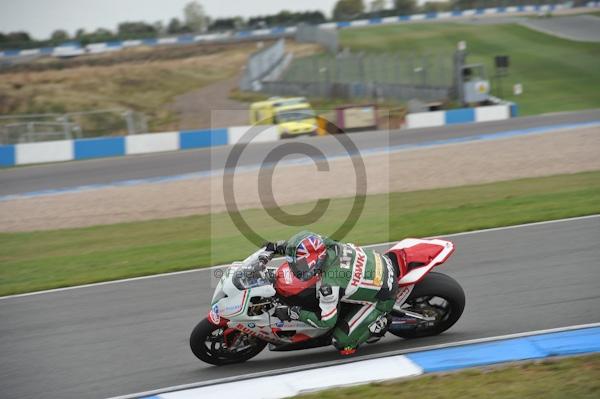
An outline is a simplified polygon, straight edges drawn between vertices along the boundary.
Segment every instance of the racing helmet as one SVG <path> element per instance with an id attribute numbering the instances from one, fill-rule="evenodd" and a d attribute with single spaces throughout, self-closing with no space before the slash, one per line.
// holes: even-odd
<path id="1" fill-rule="evenodd" d="M 306 231 L 302 231 L 289 239 L 287 243 L 285 253 L 287 261 L 293 274 L 299 279 L 306 281 L 320 272 L 324 264 L 327 257 L 327 248 L 322 237 L 314 233 Z"/>

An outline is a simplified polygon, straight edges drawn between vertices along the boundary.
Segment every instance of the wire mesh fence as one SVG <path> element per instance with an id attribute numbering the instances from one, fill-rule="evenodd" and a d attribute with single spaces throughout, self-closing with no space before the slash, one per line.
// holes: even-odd
<path id="1" fill-rule="evenodd" d="M 143 133 L 147 132 L 147 123 L 146 118 L 142 113 L 119 109 L 111 109 L 109 110 L 99 110 L 58 114 L 49 113 L 45 114 L 9 115 L 0 116 L 0 144 L 13 144 L 44 141 L 63 140 L 104 136 L 114 136 Z"/>
<path id="2" fill-rule="evenodd" d="M 266 93 L 281 95 L 299 95 L 348 99 L 361 98 L 387 99 L 404 101 L 414 99 L 429 101 L 443 101 L 449 99 L 453 87 L 454 71 L 453 54 L 412 54 L 390 53 L 376 54 L 343 52 L 334 56 L 322 55 L 294 59 L 278 81 L 263 82 L 263 89 Z"/>
<path id="3" fill-rule="evenodd" d="M 282 80 L 290 82 L 304 82 L 309 81 L 339 83 L 381 83 L 404 84 L 427 86 L 451 86 L 453 77 L 453 61 L 452 54 L 419 55 L 413 54 L 385 53 L 381 54 L 354 53 L 342 53 L 336 56 L 330 56 L 322 55 L 295 59 L 284 74 Z"/>

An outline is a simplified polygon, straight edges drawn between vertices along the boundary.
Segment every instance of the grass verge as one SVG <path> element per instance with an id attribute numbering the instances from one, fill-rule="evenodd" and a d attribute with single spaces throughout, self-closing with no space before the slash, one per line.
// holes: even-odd
<path id="1" fill-rule="evenodd" d="M 242 258 L 255 248 L 232 224 L 229 214 L 217 214 L 62 230 L 19 233 L 0 233 L 0 295 L 5 295 L 208 266 Z M 392 241 L 409 236 L 427 236 L 600 213 L 600 171 L 517 180 L 480 185 L 368 196 L 364 210 L 353 229 L 343 240 L 364 244 Z M 259 226 L 259 233 L 269 239 L 285 239 L 302 227 L 285 226 L 275 221 L 261 208 L 241 212 L 249 226 Z M 326 214 L 320 220 L 306 227 L 325 234 L 331 234 L 346 217 L 354 198 L 333 199 Z M 301 214 L 312 208 L 314 203 L 284 207 L 291 214 Z"/>
<path id="2" fill-rule="evenodd" d="M 467 398 L 505 399 L 538 398 L 550 399 L 555 398 L 597 398 L 600 391 L 600 355 L 596 354 L 587 356 L 547 360 L 483 369 L 473 369 L 447 374 L 435 374 L 397 382 L 372 384 L 363 386 L 323 391 L 314 394 L 298 396 L 303 399 L 317 398 L 324 399 L 334 399 L 373 398 L 382 399 L 391 398 L 395 399 L 430 398 L 442 399 Z"/>
<path id="3" fill-rule="evenodd" d="M 483 63 L 486 67 L 489 75 L 493 74 L 494 55 L 509 55 L 511 59 L 509 76 L 503 80 L 504 98 L 519 103 L 521 115 L 528 115 L 546 112 L 568 111 L 600 107 L 600 91 L 596 89 L 600 84 L 600 43 L 583 43 L 562 39 L 531 30 L 525 27 L 513 24 L 485 25 L 453 23 L 421 24 L 403 24 L 340 30 L 341 47 L 348 47 L 354 51 L 379 52 L 399 52 L 403 54 L 419 53 L 426 54 L 451 54 L 459 41 L 466 40 L 469 53 L 468 63 Z M 524 93 L 519 96 L 512 96 L 512 86 L 516 83 L 523 83 Z"/>

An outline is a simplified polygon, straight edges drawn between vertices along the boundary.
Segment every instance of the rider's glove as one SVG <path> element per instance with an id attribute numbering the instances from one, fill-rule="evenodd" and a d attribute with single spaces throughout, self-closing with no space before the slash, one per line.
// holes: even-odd
<path id="1" fill-rule="evenodd" d="M 280 240 L 276 242 L 268 242 L 263 245 L 266 247 L 266 250 L 277 254 L 284 255 L 285 253 L 286 245 L 286 241 L 284 240 Z"/>
<path id="2" fill-rule="evenodd" d="M 266 252 L 263 252 L 258 255 L 258 259 L 262 268 L 269 263 L 272 257 L 272 255 Z"/>
<path id="3" fill-rule="evenodd" d="M 299 320 L 300 316 L 301 307 L 299 306 L 292 306 L 289 311 L 290 318 L 293 320 Z"/>
<path id="4" fill-rule="evenodd" d="M 283 321 L 298 320 L 300 316 L 300 312 L 301 308 L 298 306 L 294 306 L 290 307 L 286 306 L 280 306 L 275 309 L 274 314 L 276 317 Z"/>

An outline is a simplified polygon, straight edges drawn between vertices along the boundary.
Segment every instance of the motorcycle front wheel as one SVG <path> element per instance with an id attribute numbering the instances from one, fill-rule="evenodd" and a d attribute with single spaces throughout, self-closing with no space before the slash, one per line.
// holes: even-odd
<path id="1" fill-rule="evenodd" d="M 207 363 L 219 366 L 223 365 L 243 362 L 252 358 L 261 352 L 265 347 L 267 343 L 255 337 L 250 336 L 237 330 L 226 327 L 220 327 L 215 325 L 205 318 L 196 325 L 190 336 L 190 347 L 195 356 L 199 359 Z"/>
<path id="2" fill-rule="evenodd" d="M 434 319 L 430 321 L 424 321 L 411 318 L 397 311 L 392 311 L 392 324 L 388 331 L 396 336 L 408 339 L 431 336 L 440 334 L 454 325 L 462 315 L 465 305 L 465 294 L 458 282 L 451 277 L 441 273 L 431 272 L 424 277 L 414 288 L 402 308 Z"/>

